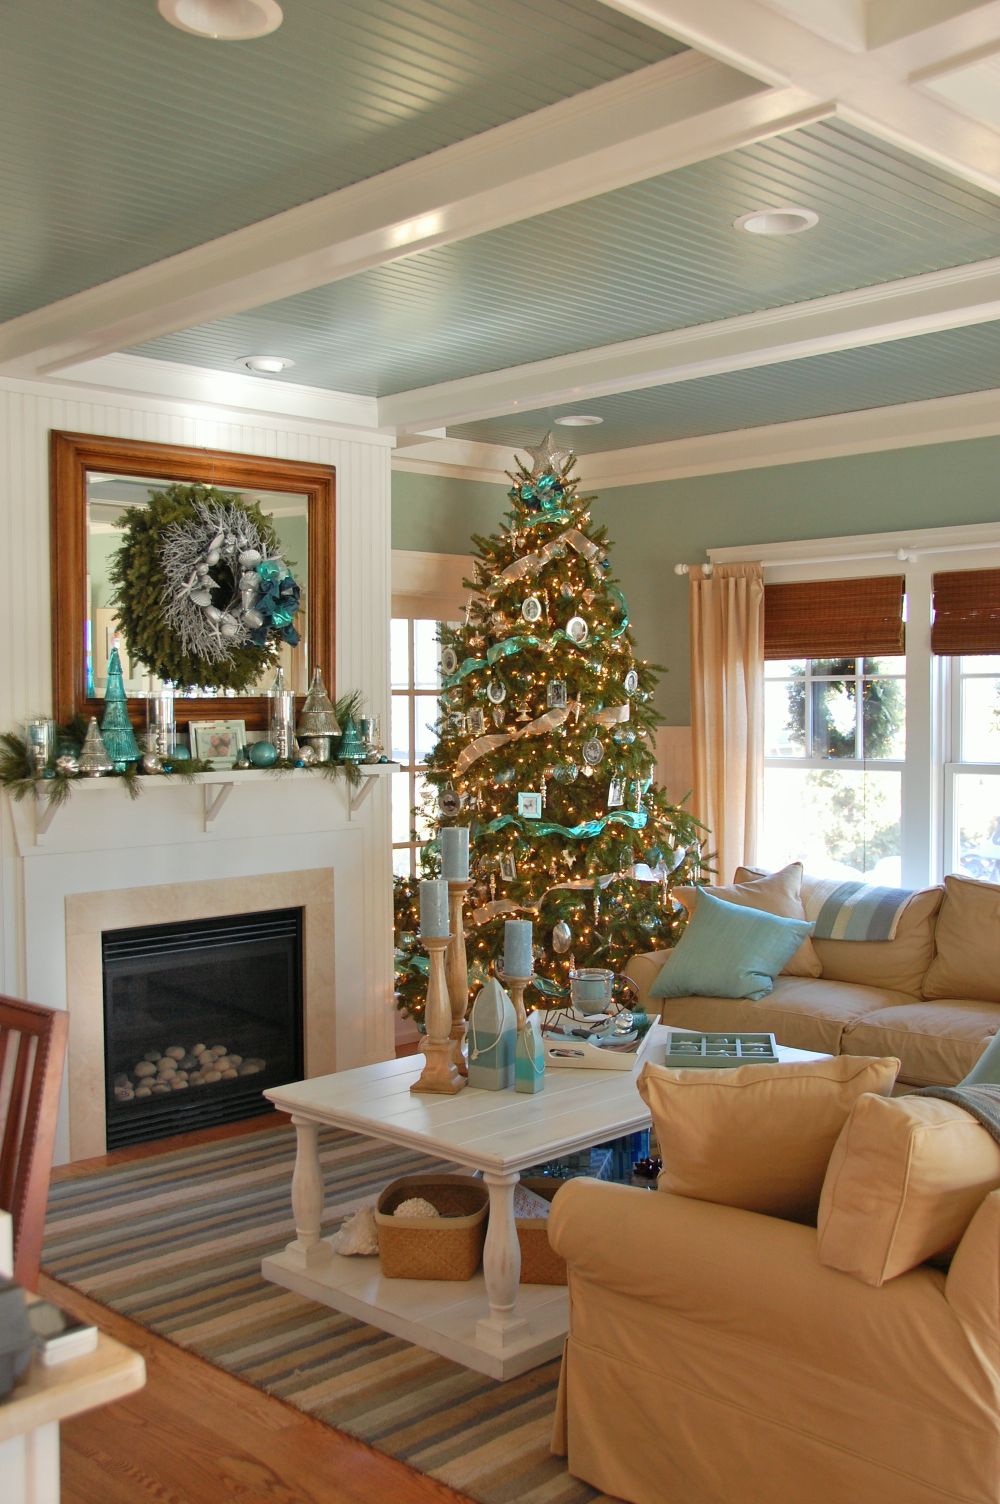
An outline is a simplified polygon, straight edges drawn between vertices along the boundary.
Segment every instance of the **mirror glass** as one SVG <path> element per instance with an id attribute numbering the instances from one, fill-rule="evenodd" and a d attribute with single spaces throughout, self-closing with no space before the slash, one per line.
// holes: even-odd
<path id="1" fill-rule="evenodd" d="M 146 505 L 151 493 L 168 488 L 175 480 L 86 471 L 86 583 L 85 668 L 87 697 L 104 697 L 111 648 L 118 646 L 128 695 L 141 696 L 161 688 L 161 683 L 141 661 L 131 659 L 117 624 L 108 574 L 108 564 L 122 542 L 122 517 L 129 508 Z M 309 496 L 304 493 L 272 491 L 228 485 L 219 488 L 235 494 L 243 501 L 257 503 L 273 525 L 280 541 L 281 554 L 301 588 L 301 602 L 293 623 L 301 638 L 295 648 L 282 642 L 279 655 L 287 687 L 303 695 L 309 688 Z M 236 691 L 206 685 L 176 686 L 177 693 L 187 698 L 238 698 Z M 259 681 L 242 693 L 250 696 L 263 694 L 274 681 L 274 668 L 268 669 Z"/>

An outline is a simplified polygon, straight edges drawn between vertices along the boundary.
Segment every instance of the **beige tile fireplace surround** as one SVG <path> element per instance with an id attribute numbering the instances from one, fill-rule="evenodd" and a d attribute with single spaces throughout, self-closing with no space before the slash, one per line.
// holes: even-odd
<path id="1" fill-rule="evenodd" d="M 303 1027 L 306 1076 L 321 1075 L 336 1070 L 336 1046 L 333 1027 L 335 984 L 331 939 L 334 935 L 334 872 L 328 869 L 280 874 L 280 879 L 260 876 L 77 894 L 66 897 L 67 1006 L 69 1013 L 68 1086 L 69 1133 L 73 1159 L 105 1153 L 105 1126 L 102 937 L 104 931 L 264 911 L 276 908 L 303 908 Z"/>
<path id="2" fill-rule="evenodd" d="M 69 1047 L 56 1150 L 57 1163 L 105 1153 L 102 931 L 295 907 L 303 911 L 303 1044 L 307 1077 L 388 1059 L 394 1052 L 388 796 L 389 777 L 374 779 L 370 797 L 355 806 L 345 786 L 307 776 L 242 775 L 222 808 L 207 806 L 215 787 L 149 781 L 135 804 L 111 782 L 78 788 L 49 825 L 30 801 L 11 807 L 17 854 L 20 965 L 15 991 L 28 999 L 70 1011 Z"/>

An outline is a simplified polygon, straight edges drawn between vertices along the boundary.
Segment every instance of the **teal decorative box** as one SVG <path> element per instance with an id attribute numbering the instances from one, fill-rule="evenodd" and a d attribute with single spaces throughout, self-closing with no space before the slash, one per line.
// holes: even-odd
<path id="1" fill-rule="evenodd" d="M 666 1049 L 664 1064 L 668 1066 L 691 1068 L 725 1068 L 757 1063 L 779 1063 L 773 1033 L 732 1032 L 686 1033 L 672 1032 Z"/>

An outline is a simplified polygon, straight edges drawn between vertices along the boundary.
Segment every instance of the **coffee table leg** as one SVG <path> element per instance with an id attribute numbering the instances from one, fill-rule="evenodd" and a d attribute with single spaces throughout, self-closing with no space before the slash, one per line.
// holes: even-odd
<path id="1" fill-rule="evenodd" d="M 292 1182 L 292 1206 L 297 1236 L 285 1250 L 305 1267 L 313 1267 L 330 1261 L 333 1255 L 329 1244 L 321 1238 L 321 1222 L 323 1207 L 323 1187 L 318 1154 L 318 1123 L 294 1116 L 290 1119 L 297 1133 L 297 1150 Z"/>
<path id="2" fill-rule="evenodd" d="M 528 1334 L 528 1321 L 515 1313 L 519 1284 L 521 1260 L 513 1209 L 513 1193 L 519 1179 L 518 1172 L 495 1172 L 486 1170 L 483 1177 L 489 1189 L 490 1200 L 489 1219 L 483 1262 L 485 1283 L 490 1305 L 490 1315 L 479 1320 L 476 1329 L 478 1344 L 500 1353 Z"/>

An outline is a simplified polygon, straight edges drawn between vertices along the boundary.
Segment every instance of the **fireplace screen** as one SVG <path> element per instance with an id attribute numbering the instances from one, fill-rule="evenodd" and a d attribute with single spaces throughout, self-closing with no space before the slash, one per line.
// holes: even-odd
<path id="1" fill-rule="evenodd" d="M 269 1107 L 260 1094 L 267 1087 L 302 1078 L 301 908 L 104 932 L 103 937 L 107 1149 L 254 1116 Z"/>

